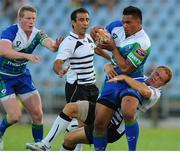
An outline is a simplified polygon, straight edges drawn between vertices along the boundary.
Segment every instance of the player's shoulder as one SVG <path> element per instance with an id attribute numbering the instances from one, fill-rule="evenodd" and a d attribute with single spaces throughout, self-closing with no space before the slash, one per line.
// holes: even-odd
<path id="1" fill-rule="evenodd" d="M 151 42 L 149 37 L 146 32 L 142 29 L 139 33 L 138 31 L 138 34 L 136 38 L 136 40 L 140 45 L 144 50 L 145 48 L 145 50 L 150 48 L 151 46 Z"/>
<path id="2" fill-rule="evenodd" d="M 122 21 L 118 20 L 114 20 L 116 21 L 111 22 L 105 27 L 108 32 L 111 33 L 113 29 L 118 28 L 122 28 L 123 26 L 123 25 Z"/>
<path id="3" fill-rule="evenodd" d="M 14 25 L 11 25 L 7 27 L 4 29 L 3 29 L 2 33 L 14 33 L 14 34 L 18 32 L 18 25 L 16 24 L 12 24 Z"/>
<path id="4" fill-rule="evenodd" d="M 73 49 L 75 46 L 78 39 L 79 38 L 72 36 L 74 35 L 69 34 L 69 35 L 65 37 L 63 41 L 61 43 L 59 47 L 59 48 L 64 50 L 65 49 Z"/>
<path id="5" fill-rule="evenodd" d="M 2 31 L 0 39 L 9 40 L 12 42 L 15 38 L 19 29 L 17 24 L 13 24 L 13 25 L 7 27 Z"/>

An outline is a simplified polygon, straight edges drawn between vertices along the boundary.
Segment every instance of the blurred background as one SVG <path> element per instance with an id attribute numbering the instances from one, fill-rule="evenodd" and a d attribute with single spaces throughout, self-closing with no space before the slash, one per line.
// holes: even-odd
<path id="1" fill-rule="evenodd" d="M 173 78 L 169 84 L 163 89 L 161 98 L 158 104 L 144 114 L 141 114 L 142 121 L 154 126 L 176 125 L 176 126 L 180 127 L 180 123 L 177 121 L 180 115 L 180 69 L 179 65 L 180 59 L 180 14 L 178 10 L 180 7 L 180 0 L 0 0 L 0 32 L 9 25 L 17 22 L 16 17 L 18 8 L 24 4 L 30 4 L 36 7 L 38 12 L 36 27 L 41 29 L 54 39 L 59 36 L 67 36 L 71 30 L 70 15 L 73 10 L 80 7 L 85 7 L 90 13 L 90 28 L 96 25 L 105 25 L 114 20 L 120 20 L 122 15 L 122 11 L 126 6 L 131 5 L 137 6 L 142 10 L 143 16 L 143 26 L 150 38 L 152 43 L 152 51 L 148 60 L 145 65 L 145 72 L 148 76 L 153 68 L 159 65 L 168 65 L 173 71 Z M 65 104 L 64 91 L 65 80 L 56 76 L 52 69 L 53 63 L 55 59 L 56 53 L 53 54 L 43 47 L 37 47 L 35 53 L 41 56 L 41 62 L 35 64 L 29 63 L 29 67 L 33 77 L 33 79 L 41 95 L 43 104 L 44 114 L 58 114 Z M 104 79 L 103 65 L 108 62 L 99 56 L 95 56 L 95 64 L 97 80 L 97 84 L 100 88 Z M 0 108 L 0 114 L 4 112 L 1 106 Z"/>

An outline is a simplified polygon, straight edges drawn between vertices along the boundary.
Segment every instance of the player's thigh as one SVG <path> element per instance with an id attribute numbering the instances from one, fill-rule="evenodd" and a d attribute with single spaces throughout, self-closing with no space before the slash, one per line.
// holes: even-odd
<path id="1" fill-rule="evenodd" d="M 69 146 L 73 146 L 79 143 L 84 143 L 88 144 L 89 142 L 87 139 L 85 132 L 84 127 L 80 127 L 82 128 L 79 128 L 75 130 L 73 130 L 73 131 L 66 134 L 64 140 L 64 145 Z"/>
<path id="2" fill-rule="evenodd" d="M 23 100 L 22 102 L 27 111 L 31 114 L 42 113 L 42 105 L 40 96 L 38 92 L 39 91 L 35 91 L 31 92 L 27 93 L 29 94 L 24 94 L 27 95 Z M 23 95 L 20 96 L 23 97 Z"/>
<path id="3" fill-rule="evenodd" d="M 1 102 L 4 109 L 9 116 L 16 116 L 14 115 L 19 116 L 21 115 L 21 111 L 20 102 L 16 100 L 15 94 L 14 97 L 10 98 L 5 101 L 3 101 Z"/>
<path id="4" fill-rule="evenodd" d="M 111 120 L 114 113 L 114 110 L 102 104 L 98 103 L 96 103 L 95 116 L 95 123 L 93 123 L 97 126 L 100 125 L 105 127 L 106 126 L 108 125 L 110 120 Z"/>

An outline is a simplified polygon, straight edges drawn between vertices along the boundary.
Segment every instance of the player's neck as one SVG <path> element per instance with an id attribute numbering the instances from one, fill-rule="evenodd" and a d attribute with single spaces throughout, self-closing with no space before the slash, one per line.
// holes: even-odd
<path id="1" fill-rule="evenodd" d="M 28 39 L 29 39 L 30 36 L 32 32 L 25 32 Z"/>

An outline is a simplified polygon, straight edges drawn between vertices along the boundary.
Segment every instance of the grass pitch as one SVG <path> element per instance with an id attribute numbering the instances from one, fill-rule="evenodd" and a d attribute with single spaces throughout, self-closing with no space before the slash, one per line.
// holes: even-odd
<path id="1" fill-rule="evenodd" d="M 176 150 L 180 151 L 180 128 L 174 129 L 176 128 L 170 129 L 172 128 L 141 128 L 140 131 L 140 135 L 137 150 L 150 151 L 176 151 Z M 25 151 L 25 143 L 29 142 L 33 142 L 32 136 L 31 133 L 31 125 L 23 125 L 17 124 L 7 129 L 7 131 L 4 136 L 4 150 L 11 151 Z M 124 135 L 121 139 L 114 143 L 108 145 L 107 150 L 112 151 L 124 151 L 128 150 L 125 136 Z M 55 141 L 52 145 L 52 150 L 54 150 L 59 151 L 63 140 L 63 135 L 60 135 Z M 83 145 L 83 150 L 86 151 L 93 151 L 93 145 Z M 50 128 L 51 127 L 45 127 L 45 135 L 46 135 Z"/>

